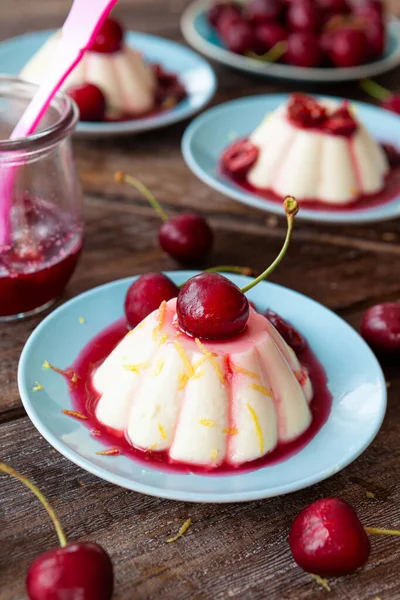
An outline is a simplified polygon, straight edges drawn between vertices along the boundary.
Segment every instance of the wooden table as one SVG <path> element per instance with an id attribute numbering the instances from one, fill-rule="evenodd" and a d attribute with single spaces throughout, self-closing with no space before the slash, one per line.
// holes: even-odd
<path id="1" fill-rule="evenodd" d="M 318 600 L 322 598 L 364 600 L 400 598 L 400 539 L 392 537 L 373 537 L 371 559 L 361 572 L 342 579 L 332 579 L 330 595 L 293 563 L 287 542 L 288 529 L 295 515 L 312 500 L 333 494 L 353 503 L 365 525 L 400 528 L 400 374 L 397 366 L 385 367 L 389 390 L 389 409 L 381 431 L 369 449 L 356 462 L 327 481 L 308 489 L 282 498 L 237 505 L 198 505 L 162 500 L 137 494 L 101 481 L 63 458 L 41 437 L 25 415 L 17 390 L 16 373 L 19 356 L 26 339 L 41 319 L 36 319 L 0 327 L 0 446 L 2 459 L 33 479 L 52 502 L 71 540 L 94 539 L 108 550 L 114 560 L 116 579 L 115 600 L 154 599 L 225 599 Z M 229 200 L 204 186 L 187 170 L 180 153 L 180 138 L 187 123 L 182 124 L 135 138 L 75 143 L 76 158 L 85 195 L 87 242 L 82 261 L 62 300 L 105 282 L 149 270 L 175 269 L 177 265 L 159 250 L 156 239 L 158 220 L 149 207 L 133 190 L 113 183 L 113 173 L 121 168 L 135 173 L 150 187 L 172 214 L 188 206 L 208 216 L 216 232 L 216 246 L 207 264 L 244 264 L 260 270 L 276 256 L 285 234 L 285 223 Z M 357 328 L 364 308 L 383 300 L 400 300 L 400 220 L 370 226 L 332 227 L 298 222 L 290 253 L 272 279 L 310 296 L 329 307 Z M 0 476 L 0 600 L 24 599 L 24 575 L 32 558 L 56 545 L 56 535 L 39 503 L 13 479 Z M 180 40 L 179 17 L 186 0 L 120 0 L 116 13 L 131 28 Z M 30 30 L 59 26 L 70 4 L 69 0 L 42 0 L 32 3 L 21 0 L 1 0 L 0 40 Z M 292 84 L 254 78 L 216 66 L 220 86 L 215 103 L 242 95 L 295 90 Z M 363 98 L 356 84 L 319 87 L 328 93 Z M 193 522 L 189 531 L 175 544 L 165 543 L 189 516 Z M 382 77 L 380 81 L 392 89 L 400 89 L 400 70 Z M 366 498 L 366 490 L 375 493 L 375 499 Z M 400 13 L 400 1 L 394 6 Z"/>

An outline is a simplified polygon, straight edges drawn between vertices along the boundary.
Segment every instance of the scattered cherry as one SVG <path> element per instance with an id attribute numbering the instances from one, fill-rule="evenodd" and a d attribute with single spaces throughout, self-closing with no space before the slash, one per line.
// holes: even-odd
<path id="1" fill-rule="evenodd" d="M 315 32 L 318 30 L 321 23 L 321 18 L 318 7 L 312 0 L 297 0 L 290 3 L 287 13 L 287 22 L 289 29 L 294 31 Z"/>
<path id="2" fill-rule="evenodd" d="M 262 52 L 266 52 L 275 46 L 280 42 L 285 41 L 287 37 L 287 34 L 285 29 L 281 24 L 272 22 L 266 22 L 260 24 L 256 26 L 255 33 L 256 37 L 262 48 Z"/>
<path id="3" fill-rule="evenodd" d="M 184 213 L 174 217 L 169 218 L 158 201 L 146 186 L 139 181 L 138 179 L 123 172 L 117 172 L 115 175 L 115 181 L 126 183 L 136 188 L 149 202 L 163 221 L 159 231 L 159 242 L 164 251 L 174 258 L 185 263 L 190 263 L 201 259 L 210 252 L 213 244 L 213 233 L 207 221 L 202 217 L 193 213 Z"/>
<path id="4" fill-rule="evenodd" d="M 124 308 L 127 321 L 130 327 L 134 328 L 145 318 L 151 313 L 158 308 L 163 301 L 167 301 L 178 296 L 179 289 L 165 274 L 156 272 L 142 275 L 131 284 L 126 294 Z"/>
<path id="5" fill-rule="evenodd" d="M 36 558 L 28 570 L 26 581 L 27 594 L 30 600 L 56 600 L 79 598 L 79 600 L 110 600 L 113 592 L 113 570 L 110 558 L 106 552 L 98 545 L 94 543 L 87 542 L 70 544 L 64 547 L 51 550 Z"/>
<path id="6" fill-rule="evenodd" d="M 288 37 L 288 49 L 285 57 L 287 62 L 290 64 L 303 67 L 316 67 L 321 63 L 322 57 L 318 37 L 314 34 L 310 32 L 302 32 L 300 31 L 291 33 Z"/>
<path id="7" fill-rule="evenodd" d="M 318 0 L 318 4 L 322 10 L 331 15 L 346 14 L 351 10 L 347 1 L 348 0 Z"/>
<path id="8" fill-rule="evenodd" d="M 367 562 L 370 552 L 370 545 L 368 537 L 353 508 L 346 502 L 337 498 L 324 498 L 313 503 L 304 509 L 295 519 L 290 529 L 289 544 L 294 559 L 301 568 L 308 572 L 324 576 L 338 576 L 352 573 L 361 567 Z"/>
<path id="9" fill-rule="evenodd" d="M 366 62 L 367 52 L 367 41 L 364 31 L 356 27 L 348 26 L 333 32 L 329 50 L 329 56 L 331 60 L 336 67 L 351 67 L 360 65 Z"/>
<path id="10" fill-rule="evenodd" d="M 208 15 L 208 20 L 212 26 L 218 28 L 219 21 L 222 16 L 229 13 L 233 14 L 234 13 L 239 16 L 240 16 L 242 12 L 240 6 L 235 2 L 219 2 L 210 8 Z"/>
<path id="11" fill-rule="evenodd" d="M 249 303 L 242 291 L 235 284 L 225 277 L 217 273 L 202 273 L 186 281 L 179 293 L 177 303 L 177 312 L 179 325 L 184 332 L 196 338 L 211 339 L 226 339 L 237 335 L 245 328 L 249 315 Z"/>
<path id="12" fill-rule="evenodd" d="M 374 20 L 367 20 L 365 24 L 364 31 L 367 43 L 367 57 L 370 61 L 380 57 L 383 53 L 385 48 L 386 42 L 386 32 L 383 23 L 377 22 Z"/>
<path id="13" fill-rule="evenodd" d="M 373 306 L 364 313 L 361 324 L 361 334 L 374 351 L 380 354 L 396 354 L 400 352 L 400 303 L 387 302 Z"/>
<path id="14" fill-rule="evenodd" d="M 111 18 L 107 18 L 102 25 L 95 39 L 90 48 L 91 51 L 99 53 L 113 53 L 118 51 L 121 49 L 124 35 L 123 28 L 117 20 Z"/>
<path id="15" fill-rule="evenodd" d="M 220 31 L 226 46 L 230 51 L 239 54 L 244 54 L 251 51 L 258 52 L 258 42 L 254 30 L 250 24 L 244 21 L 238 21 L 233 23 L 224 31 Z"/>
<path id="16" fill-rule="evenodd" d="M 301 334 L 288 322 L 276 313 L 269 308 L 264 314 L 264 315 L 270 322 L 275 328 L 289 346 L 294 350 L 296 354 L 301 352 L 306 348 L 307 344 L 305 340 Z"/>
<path id="17" fill-rule="evenodd" d="M 263 23 L 271 21 L 278 21 L 282 13 L 283 6 L 280 0 L 251 0 L 246 7 L 246 12 L 247 16 L 251 22 L 256 23 Z"/>
<path id="18" fill-rule="evenodd" d="M 221 155 L 221 163 L 224 170 L 232 176 L 239 178 L 245 177 L 249 170 L 255 163 L 259 154 L 259 149 L 248 140 L 238 140 L 229 146 Z"/>
<path id="19" fill-rule="evenodd" d="M 240 11 L 234 9 L 230 10 L 226 9 L 221 15 L 218 21 L 216 28 L 220 36 L 223 38 L 228 32 L 232 26 L 238 23 L 243 23 L 248 24 Z"/>
<path id="20" fill-rule="evenodd" d="M 381 22 L 383 18 L 384 8 L 383 2 L 379 0 L 355 0 L 353 7 L 353 11 L 356 16 L 360 16 L 366 19 L 373 19 Z"/>
<path id="21" fill-rule="evenodd" d="M 201 259 L 210 252 L 213 244 L 213 232 L 205 219 L 197 214 L 191 213 L 184 213 L 169 219 L 162 224 L 159 231 L 159 242 L 164 251 L 177 260 L 184 262 L 190 262 L 197 261 Z"/>
<path id="22" fill-rule="evenodd" d="M 95 85 L 87 83 L 85 83 L 68 88 L 67 93 L 76 103 L 79 109 L 81 121 L 101 121 L 104 119 L 106 108 L 106 102 L 105 97 L 101 90 Z"/>

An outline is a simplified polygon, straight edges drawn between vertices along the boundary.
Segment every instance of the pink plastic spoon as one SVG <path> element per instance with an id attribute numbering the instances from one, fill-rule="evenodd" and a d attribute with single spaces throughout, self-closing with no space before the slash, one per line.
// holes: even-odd
<path id="1" fill-rule="evenodd" d="M 54 96 L 65 80 L 81 59 L 84 53 L 92 44 L 101 26 L 118 0 L 74 0 L 73 4 L 62 29 L 62 33 L 53 60 L 53 68 L 29 104 L 10 136 L 10 140 L 25 137 L 33 133 L 44 115 Z M 0 175 L 0 252 L 11 243 L 11 230 L 10 215 L 12 204 L 12 193 L 15 176 L 15 167 L 5 167 Z"/>

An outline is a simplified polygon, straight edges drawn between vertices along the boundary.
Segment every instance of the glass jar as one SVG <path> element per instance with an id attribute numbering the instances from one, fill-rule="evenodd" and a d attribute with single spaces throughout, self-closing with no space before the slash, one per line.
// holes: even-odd
<path id="1" fill-rule="evenodd" d="M 36 90 L 37 86 L 14 78 L 0 77 L 0 322 L 26 317 L 46 309 L 62 292 L 77 265 L 83 242 L 82 197 L 72 153 L 71 136 L 78 119 L 78 112 L 74 103 L 65 95 L 60 93 L 56 95 L 42 120 L 38 129 L 33 135 L 13 141 L 8 139 L 13 129 Z"/>

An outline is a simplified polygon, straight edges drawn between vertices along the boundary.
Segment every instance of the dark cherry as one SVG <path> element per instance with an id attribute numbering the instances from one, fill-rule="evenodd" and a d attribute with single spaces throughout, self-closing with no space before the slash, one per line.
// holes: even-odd
<path id="1" fill-rule="evenodd" d="M 318 38 L 315 34 L 308 32 L 299 32 L 292 32 L 288 37 L 288 49 L 285 56 L 288 63 L 294 65 L 304 67 L 316 67 L 321 63 L 322 55 Z"/>
<path id="2" fill-rule="evenodd" d="M 388 99 L 381 101 L 381 106 L 386 109 L 396 113 L 400 115 L 400 94 L 392 94 Z"/>
<path id="3" fill-rule="evenodd" d="M 232 144 L 222 153 L 221 162 L 223 169 L 231 175 L 237 178 L 244 178 L 257 159 L 259 154 L 259 149 L 248 140 L 238 140 Z"/>
<path id="4" fill-rule="evenodd" d="M 287 13 L 286 21 L 289 28 L 294 31 L 315 32 L 318 30 L 321 24 L 321 17 L 318 5 L 311 0 L 297 0 L 292 2 L 289 6 Z"/>
<path id="5" fill-rule="evenodd" d="M 127 292 L 124 306 L 126 318 L 129 325 L 132 328 L 136 327 L 139 323 L 151 313 L 158 308 L 163 301 L 167 301 L 178 296 L 179 288 L 164 274 L 155 272 L 142 275 L 132 283 Z"/>
<path id="6" fill-rule="evenodd" d="M 244 54 L 247 52 L 252 51 L 257 52 L 259 48 L 259 44 L 254 30 L 250 24 L 244 21 L 237 21 L 232 23 L 224 29 L 222 29 L 223 21 L 221 19 L 221 35 L 224 43 L 229 51 L 239 54 Z"/>
<path id="7" fill-rule="evenodd" d="M 319 127 L 325 119 L 327 115 L 326 108 L 317 102 L 313 97 L 300 93 L 293 93 L 290 97 L 288 105 L 288 116 L 290 121 L 297 126 L 302 128 Z"/>
<path id="8" fill-rule="evenodd" d="M 238 23 L 247 23 L 242 14 L 242 13 L 234 9 L 230 10 L 231 9 L 226 9 L 221 15 L 217 23 L 216 28 L 219 34 L 222 38 L 229 32 L 232 26 Z"/>
<path id="9" fill-rule="evenodd" d="M 191 262 L 200 260 L 209 253 L 212 247 L 214 238 L 212 230 L 206 220 L 202 217 L 193 213 L 182 213 L 165 221 L 161 226 L 159 232 L 159 242 L 164 251 L 176 259 L 182 262 Z"/>
<path id="10" fill-rule="evenodd" d="M 347 14 L 350 10 L 349 4 L 347 0 L 317 0 L 317 3 L 322 10 L 330 15 Z"/>
<path id="11" fill-rule="evenodd" d="M 379 22 L 383 22 L 384 10 L 384 4 L 379 0 L 356 0 L 352 6 L 352 10 L 355 15 L 368 19 L 374 19 Z"/>
<path id="12" fill-rule="evenodd" d="M 26 584 L 29 600 L 89 600 L 111 600 L 113 591 L 113 567 L 109 556 L 99 545 L 88 542 L 72 544 L 46 552 L 34 560 L 27 573 Z"/>
<path id="13" fill-rule="evenodd" d="M 393 145 L 389 144 L 382 144 L 382 147 L 385 153 L 391 168 L 396 168 L 400 166 L 400 153 L 398 149 Z"/>
<path id="14" fill-rule="evenodd" d="M 351 67 L 360 65 L 365 63 L 367 58 L 367 41 L 364 31 L 359 28 L 348 26 L 333 32 L 329 52 L 329 56 L 333 64 L 337 67 Z"/>
<path id="15" fill-rule="evenodd" d="M 352 573 L 361 567 L 367 562 L 370 552 L 370 545 L 368 537 L 353 508 L 346 502 L 337 498 L 324 498 L 313 503 L 303 510 L 295 519 L 290 529 L 289 544 L 294 559 L 301 568 L 308 572 L 324 576 L 339 576 Z"/>
<path id="16" fill-rule="evenodd" d="M 254 23 L 262 23 L 272 21 L 278 21 L 282 13 L 283 6 L 280 0 L 251 0 L 246 7 L 246 14 L 249 20 Z"/>
<path id="17" fill-rule="evenodd" d="M 400 303 L 382 303 L 371 307 L 364 313 L 361 324 L 361 334 L 374 351 L 380 354 L 396 354 L 400 352 Z"/>
<path id="18" fill-rule="evenodd" d="M 235 2 L 220 2 L 211 7 L 208 13 L 208 20 L 213 27 L 217 28 L 220 18 L 228 13 L 236 13 L 239 17 L 242 13 L 241 7 Z"/>
<path id="19" fill-rule="evenodd" d="M 355 133 L 358 127 L 356 122 L 349 110 L 347 104 L 345 104 L 329 115 L 322 125 L 322 129 L 332 135 L 337 135 L 349 137 Z"/>
<path id="20" fill-rule="evenodd" d="M 106 107 L 106 102 L 103 92 L 96 86 L 85 82 L 84 84 L 73 86 L 67 89 L 67 93 L 76 103 L 78 105 L 81 121 L 103 121 L 104 119 Z"/>
<path id="21" fill-rule="evenodd" d="M 369 19 L 365 21 L 364 31 L 367 43 L 367 60 L 373 60 L 381 57 L 385 49 L 386 43 L 386 30 L 384 25 L 380 21 Z"/>
<path id="22" fill-rule="evenodd" d="M 107 18 L 101 27 L 95 39 L 90 48 L 91 51 L 102 53 L 113 53 L 119 51 L 122 45 L 124 33 L 122 27 L 118 21 L 111 18 Z"/>
<path id="23" fill-rule="evenodd" d="M 273 22 L 265 22 L 267 23 L 262 23 L 256 26 L 255 30 L 255 34 L 262 48 L 263 53 L 267 52 L 277 44 L 282 41 L 286 40 L 287 34 L 286 30 L 281 24 Z"/>
<path id="24" fill-rule="evenodd" d="M 277 330 L 278 332 L 290 347 L 297 353 L 302 351 L 306 348 L 307 344 L 305 340 L 302 336 L 290 323 L 285 320 L 280 316 L 273 311 L 269 309 L 263 314 Z"/>
<path id="25" fill-rule="evenodd" d="M 237 335 L 245 328 L 249 315 L 249 303 L 242 291 L 232 282 L 225 277 L 217 273 L 202 273 L 188 280 L 181 289 L 178 296 L 177 305 L 178 322 L 181 329 L 192 337 L 207 339 L 226 339 Z"/>

